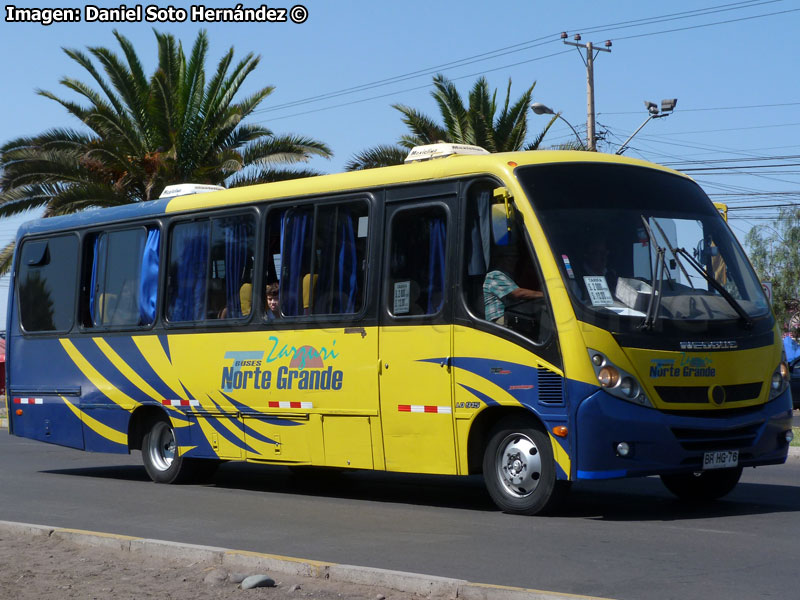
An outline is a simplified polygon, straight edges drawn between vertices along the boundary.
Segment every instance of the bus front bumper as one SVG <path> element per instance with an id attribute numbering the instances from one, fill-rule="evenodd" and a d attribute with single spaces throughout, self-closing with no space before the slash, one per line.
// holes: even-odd
<path id="1" fill-rule="evenodd" d="M 577 459 L 573 464 L 572 477 L 578 480 L 604 479 L 701 471 L 706 454 L 727 450 L 738 450 L 738 466 L 757 466 L 784 463 L 788 453 L 787 430 L 791 429 L 791 397 L 788 391 L 766 404 L 744 408 L 699 412 L 697 416 L 687 416 L 688 410 L 678 415 L 632 404 L 616 398 L 602 391 L 597 391 L 582 402 L 577 411 L 576 420 L 578 435 Z M 624 441 L 629 449 L 627 456 L 620 456 L 617 446 Z"/>

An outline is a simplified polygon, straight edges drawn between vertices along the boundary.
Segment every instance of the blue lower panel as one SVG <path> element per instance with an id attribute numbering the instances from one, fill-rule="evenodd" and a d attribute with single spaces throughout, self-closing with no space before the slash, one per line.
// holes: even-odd
<path id="1" fill-rule="evenodd" d="M 116 453 L 125 454 L 129 452 L 127 440 L 131 413 L 113 404 L 91 405 L 81 405 L 84 415 L 84 428 L 85 450 L 93 452 Z"/>
<path id="2" fill-rule="evenodd" d="M 788 392 L 765 405 L 746 409 L 720 410 L 711 416 L 705 410 L 705 416 L 679 416 L 631 404 L 599 391 L 582 402 L 577 411 L 576 421 L 578 436 L 576 479 L 603 479 L 696 471 L 701 468 L 704 452 L 715 450 L 738 450 L 740 466 L 752 466 L 781 463 L 785 461 L 789 449 L 784 437 L 786 429 L 791 428 L 791 400 Z M 624 458 L 616 454 L 616 444 L 626 441 L 632 449 L 630 455 Z"/>
<path id="3" fill-rule="evenodd" d="M 41 396 L 41 404 L 14 404 L 13 397 L 9 404 L 10 412 L 9 417 L 13 420 L 12 429 L 15 435 L 78 449 L 84 449 L 84 441 L 81 421 L 79 417 L 74 414 L 59 396 Z M 22 411 L 21 415 L 16 414 L 18 410 Z"/>

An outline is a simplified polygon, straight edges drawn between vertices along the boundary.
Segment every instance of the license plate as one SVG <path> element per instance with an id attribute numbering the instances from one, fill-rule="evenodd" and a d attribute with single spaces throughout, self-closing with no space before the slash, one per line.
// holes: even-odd
<path id="1" fill-rule="evenodd" d="M 725 468 L 729 468 L 738 466 L 738 450 L 724 450 L 722 451 L 714 451 L 704 453 L 703 470 Z"/>

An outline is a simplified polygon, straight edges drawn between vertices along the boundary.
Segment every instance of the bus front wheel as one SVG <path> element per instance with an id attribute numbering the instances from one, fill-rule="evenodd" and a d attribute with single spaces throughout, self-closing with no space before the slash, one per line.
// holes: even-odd
<path id="1" fill-rule="evenodd" d="M 557 481 L 553 450 L 547 433 L 532 423 L 513 418 L 500 421 L 491 432 L 485 450 L 483 462 L 483 473 L 488 492 L 499 508 L 505 512 L 515 514 L 533 515 L 548 511 L 556 506 L 568 488 L 568 482 Z"/>
<path id="2" fill-rule="evenodd" d="M 669 491 L 682 500 L 695 501 L 708 501 L 720 498 L 731 492 L 737 484 L 742 474 L 742 467 L 734 468 L 704 471 L 686 474 L 668 475 L 661 475 L 662 482 Z"/>
<path id="3" fill-rule="evenodd" d="M 219 460 L 205 460 L 185 458 L 179 455 L 173 427 L 167 418 L 162 418 L 153 421 L 145 433 L 142 443 L 142 456 L 145 469 L 149 477 L 156 483 L 183 483 L 205 481 L 211 478 L 219 465 Z"/>

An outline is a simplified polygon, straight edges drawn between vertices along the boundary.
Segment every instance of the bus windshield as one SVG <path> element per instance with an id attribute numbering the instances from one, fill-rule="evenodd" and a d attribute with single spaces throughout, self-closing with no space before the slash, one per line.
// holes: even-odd
<path id="1" fill-rule="evenodd" d="M 716 209 L 698 185 L 682 176 L 635 166 L 588 163 L 565 163 L 518 168 L 517 175 L 536 211 L 580 318 L 605 327 L 611 317 L 615 323 L 647 329 L 659 321 L 712 321 L 739 320 L 749 323 L 750 319 L 768 314 L 769 308 L 759 282 L 744 253 Z"/>

